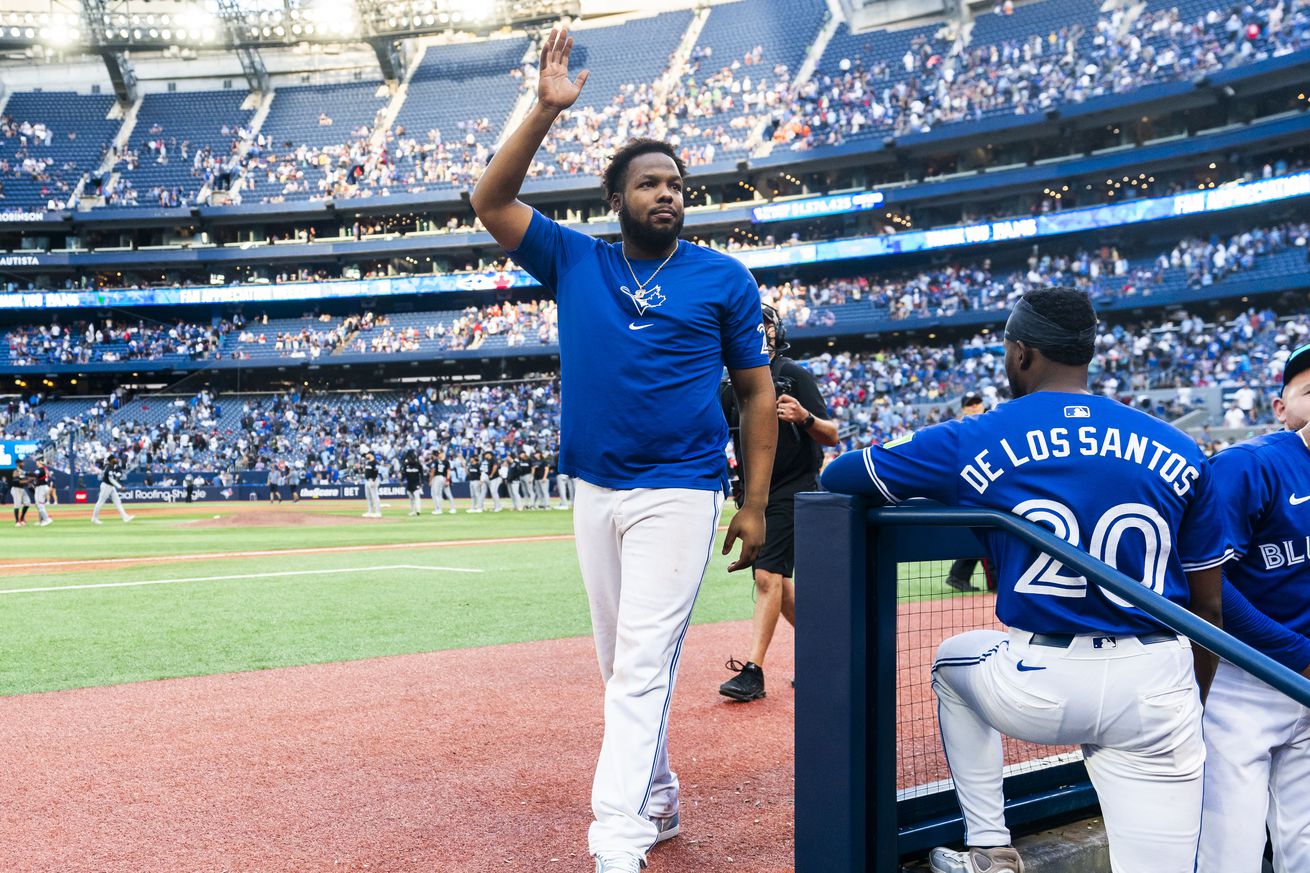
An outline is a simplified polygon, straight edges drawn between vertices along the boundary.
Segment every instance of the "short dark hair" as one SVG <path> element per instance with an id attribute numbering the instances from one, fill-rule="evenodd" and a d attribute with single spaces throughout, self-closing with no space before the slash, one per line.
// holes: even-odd
<path id="1" fill-rule="evenodd" d="M 685 179 L 687 172 L 686 165 L 678 156 L 671 145 L 665 142 L 648 138 L 637 138 L 629 141 L 613 155 L 603 174 L 603 187 L 604 195 L 607 200 L 615 193 L 620 193 L 625 185 L 627 169 L 632 160 L 641 155 L 651 153 L 664 154 L 673 160 L 680 176 Z"/>
<path id="2" fill-rule="evenodd" d="M 1097 324 L 1097 316 L 1088 295 L 1076 288 L 1058 287 L 1031 290 L 1022 296 L 1038 314 L 1073 332 L 1083 331 Z M 1082 343 L 1038 348 L 1046 358 L 1056 363 L 1072 366 L 1085 366 L 1090 363 L 1094 354 L 1094 339 Z"/>
<path id="3" fill-rule="evenodd" d="M 976 393 L 971 393 L 964 396 L 961 402 L 961 406 L 964 407 L 979 405 L 984 403 L 982 396 Z"/>

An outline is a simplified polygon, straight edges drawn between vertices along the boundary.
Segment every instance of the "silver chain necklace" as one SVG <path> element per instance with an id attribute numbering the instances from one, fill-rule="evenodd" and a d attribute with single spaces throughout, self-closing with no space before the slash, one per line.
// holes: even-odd
<path id="1" fill-rule="evenodd" d="M 645 292 L 646 286 L 651 283 L 662 269 L 680 249 L 680 244 L 675 244 L 674 250 L 661 263 L 644 283 L 637 279 L 635 272 L 629 260 L 628 260 L 621 244 L 620 249 L 621 254 L 637 287 L 639 295 Z"/>

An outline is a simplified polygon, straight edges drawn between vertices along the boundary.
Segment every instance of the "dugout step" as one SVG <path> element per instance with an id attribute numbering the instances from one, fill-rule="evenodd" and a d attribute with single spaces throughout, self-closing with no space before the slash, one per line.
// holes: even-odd
<path id="1" fill-rule="evenodd" d="M 1015 844 L 1023 858 L 1026 873 L 1110 873 L 1110 863 L 1107 839 L 1102 819 L 1098 817 L 1069 824 L 1018 839 Z M 926 859 L 901 868 L 903 873 L 927 873 L 929 867 Z"/>

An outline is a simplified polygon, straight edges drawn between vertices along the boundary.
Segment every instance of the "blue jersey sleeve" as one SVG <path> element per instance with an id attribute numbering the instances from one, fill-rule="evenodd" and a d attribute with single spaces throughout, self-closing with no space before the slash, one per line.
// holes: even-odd
<path id="1" fill-rule="evenodd" d="M 512 259 L 544 286 L 557 291 L 559 280 L 580 257 L 594 250 L 597 242 L 594 238 L 563 226 L 534 209 L 529 226 L 518 248 L 508 253 Z"/>
<path id="2" fill-rule="evenodd" d="M 1272 497 L 1270 484 L 1264 474 L 1258 454 L 1241 446 L 1218 453 L 1211 461 L 1211 475 L 1214 485 L 1224 496 L 1222 511 L 1227 531 L 1237 556 L 1242 558 L 1249 549 L 1257 527 Z"/>
<path id="3" fill-rule="evenodd" d="M 1189 572 L 1208 569 L 1221 565 L 1235 557 L 1232 542 L 1224 521 L 1221 503 L 1218 499 L 1216 484 L 1208 464 L 1202 461 L 1198 468 L 1198 475 L 1193 484 L 1194 496 L 1185 513 L 1179 533 L 1178 556 L 1184 570 Z"/>
<path id="4" fill-rule="evenodd" d="M 732 291 L 726 304 L 722 330 L 723 359 L 730 369 L 744 369 L 769 365 L 767 341 L 762 320 L 761 303 L 758 286 L 753 276 L 744 268 L 739 268 L 732 284 Z"/>
<path id="5" fill-rule="evenodd" d="M 1310 640 L 1259 612 L 1241 593 L 1236 587 L 1225 581 L 1223 588 L 1223 622 L 1225 631 L 1283 665 L 1297 672 L 1303 671 L 1310 663 Z"/>
<path id="6" fill-rule="evenodd" d="M 894 504 L 913 497 L 929 498 L 945 504 L 958 504 L 958 473 L 956 461 L 959 442 L 959 422 L 953 421 L 932 426 L 883 446 L 873 446 L 858 452 L 844 453 L 827 466 L 822 476 L 822 486 L 829 491 L 862 495 L 883 503 Z"/>

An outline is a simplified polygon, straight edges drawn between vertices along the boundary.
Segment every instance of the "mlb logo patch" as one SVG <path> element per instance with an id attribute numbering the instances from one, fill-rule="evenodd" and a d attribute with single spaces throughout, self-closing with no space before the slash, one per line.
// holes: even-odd
<path id="1" fill-rule="evenodd" d="M 1064 407 L 1064 416 L 1067 418 L 1091 418 L 1090 407 L 1080 406 L 1068 406 Z"/>

